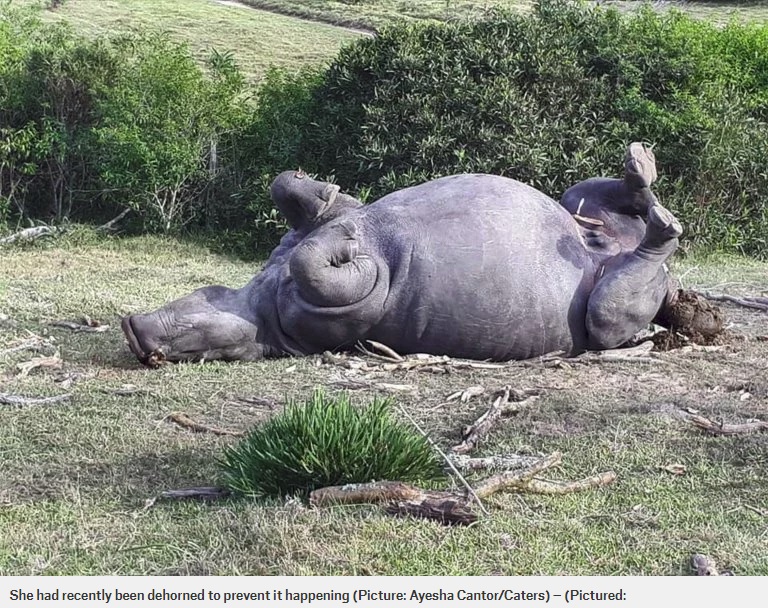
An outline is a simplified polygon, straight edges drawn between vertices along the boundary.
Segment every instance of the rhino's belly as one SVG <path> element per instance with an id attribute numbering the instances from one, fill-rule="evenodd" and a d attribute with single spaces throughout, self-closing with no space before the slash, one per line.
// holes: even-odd
<path id="1" fill-rule="evenodd" d="M 520 251 L 515 247 L 499 251 L 489 246 L 485 252 L 433 251 L 431 256 L 411 261 L 406 277 L 400 278 L 395 274 L 384 317 L 369 332 L 370 338 L 383 342 L 403 353 L 427 352 L 465 358 L 501 360 L 530 358 L 559 350 L 570 352 L 581 350 L 586 346 L 585 314 L 591 279 L 591 269 L 576 267 L 565 258 L 543 252 Z"/>

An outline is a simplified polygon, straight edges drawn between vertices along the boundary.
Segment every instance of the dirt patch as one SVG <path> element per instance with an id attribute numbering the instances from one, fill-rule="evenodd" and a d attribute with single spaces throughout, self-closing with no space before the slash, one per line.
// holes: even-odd
<path id="1" fill-rule="evenodd" d="M 696 292 L 679 289 L 675 301 L 665 308 L 659 316 L 660 323 L 669 328 L 668 332 L 661 333 L 654 337 L 654 342 L 658 350 L 668 350 L 681 347 L 692 343 L 704 345 L 726 344 L 729 338 L 725 332 L 725 316 L 720 307 L 714 304 Z"/>

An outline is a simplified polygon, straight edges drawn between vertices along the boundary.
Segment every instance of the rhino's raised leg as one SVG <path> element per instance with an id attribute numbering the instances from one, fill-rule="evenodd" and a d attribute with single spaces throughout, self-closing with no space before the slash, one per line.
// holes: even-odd
<path id="1" fill-rule="evenodd" d="M 315 180 L 306 175 L 303 171 L 287 171 L 280 174 L 273 182 L 270 189 L 272 199 L 278 209 L 293 229 L 305 233 L 349 211 L 362 206 L 361 202 L 351 196 L 341 193 L 338 185 Z"/>
<path id="2" fill-rule="evenodd" d="M 659 205 L 655 205 L 648 211 L 648 221 L 645 236 L 639 246 L 633 251 L 620 254 L 606 262 L 589 298 L 586 320 L 590 349 L 608 349 L 618 347 L 653 320 L 668 295 L 670 285 L 665 263 L 678 246 L 678 238 L 682 233 L 682 227 L 673 214 Z"/>
<path id="3" fill-rule="evenodd" d="M 628 147 L 624 162 L 624 175 L 622 179 L 604 178 L 591 178 L 574 185 L 565 192 L 560 202 L 571 214 L 589 219 L 605 220 L 604 214 L 613 214 L 646 217 L 649 208 L 659 202 L 651 190 L 651 186 L 658 179 L 654 153 L 642 144 L 635 142 Z"/>
<path id="4" fill-rule="evenodd" d="M 375 261 L 369 256 L 361 253 L 354 222 L 347 220 L 324 228 L 318 236 L 313 235 L 303 240 L 293 253 L 290 260 L 290 271 L 301 295 L 308 303 L 321 307 L 333 307 L 346 306 L 360 301 L 372 292 L 376 284 L 378 273 Z"/>

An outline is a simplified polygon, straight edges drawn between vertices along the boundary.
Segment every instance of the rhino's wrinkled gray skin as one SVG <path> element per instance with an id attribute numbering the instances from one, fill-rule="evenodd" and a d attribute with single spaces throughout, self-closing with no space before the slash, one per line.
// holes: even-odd
<path id="1" fill-rule="evenodd" d="M 559 350 L 574 354 L 587 349 L 619 347 L 654 318 L 671 291 L 664 263 L 677 247 L 681 227 L 671 213 L 656 204 L 643 211 L 648 224 L 636 246 L 629 248 L 606 231 L 580 225 L 564 207 L 533 188 L 504 177 L 475 174 L 446 177 L 393 193 L 365 207 L 333 186 L 316 181 L 299 172 L 285 172 L 276 179 L 272 189 L 274 201 L 293 227 L 274 251 L 263 271 L 241 290 L 207 286 L 150 314 L 126 317 L 122 324 L 132 350 L 145 363 L 156 357 L 172 360 L 227 359 L 254 360 L 269 356 L 310 354 L 354 345 L 358 340 L 377 340 L 402 353 L 422 352 L 484 360 L 524 359 Z"/>
<path id="2" fill-rule="evenodd" d="M 582 226 L 595 230 L 608 236 L 615 240 L 622 250 L 633 250 L 639 245 L 645 234 L 648 211 L 659 202 L 651 190 L 651 186 L 657 178 L 654 153 L 639 143 L 633 143 L 628 148 L 624 163 L 625 172 L 623 179 L 602 178 L 591 178 L 577 184 L 566 191 L 559 202 L 567 209 Z"/>

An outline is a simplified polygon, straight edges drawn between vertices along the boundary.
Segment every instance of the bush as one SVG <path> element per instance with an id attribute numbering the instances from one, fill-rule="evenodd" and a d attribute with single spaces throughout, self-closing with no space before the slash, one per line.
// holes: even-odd
<path id="1" fill-rule="evenodd" d="M 316 88 L 298 159 L 306 169 L 322 175 L 335 175 L 343 186 L 370 189 L 375 197 L 437 176 L 472 171 L 506 175 L 534 185 L 556 198 L 577 181 L 598 175 L 619 176 L 624 150 L 631 140 L 655 144 L 661 177 L 657 187 L 661 200 L 679 214 L 688 229 L 687 238 L 695 243 L 767 255 L 768 217 L 763 209 L 768 176 L 763 167 L 768 138 L 768 26 L 732 24 L 720 29 L 673 11 L 657 14 L 648 6 L 634 15 L 557 0 L 540 0 L 531 16 L 496 12 L 482 20 L 458 23 L 402 25 L 384 29 L 379 35 L 344 48 Z"/>
<path id="2" fill-rule="evenodd" d="M 144 229 L 170 231 L 194 222 L 211 224 L 228 217 L 225 202 L 243 189 L 239 137 L 251 114 L 245 98 L 245 82 L 230 56 L 214 53 L 205 72 L 195 61 L 188 49 L 161 36 L 121 36 L 91 40 L 78 36 L 64 25 L 44 24 L 33 10 L 16 9 L 6 1 L 0 4 L 0 211 L 26 221 L 37 219 L 60 221 L 71 218 L 90 222 L 112 216 L 128 205 L 136 211 Z M 242 227 L 242 212 L 235 221 Z"/>
<path id="3" fill-rule="evenodd" d="M 346 394 L 332 398 L 317 390 L 311 399 L 302 404 L 291 402 L 285 410 L 254 430 L 238 444 L 225 450 L 222 463 L 227 486 L 238 493 L 261 497 L 306 494 L 317 488 L 348 483 L 362 483 L 377 480 L 419 480 L 432 479 L 440 475 L 440 467 L 434 450 L 423 436 L 396 422 L 389 413 L 390 401 L 377 399 L 362 409 L 354 407 Z"/>

